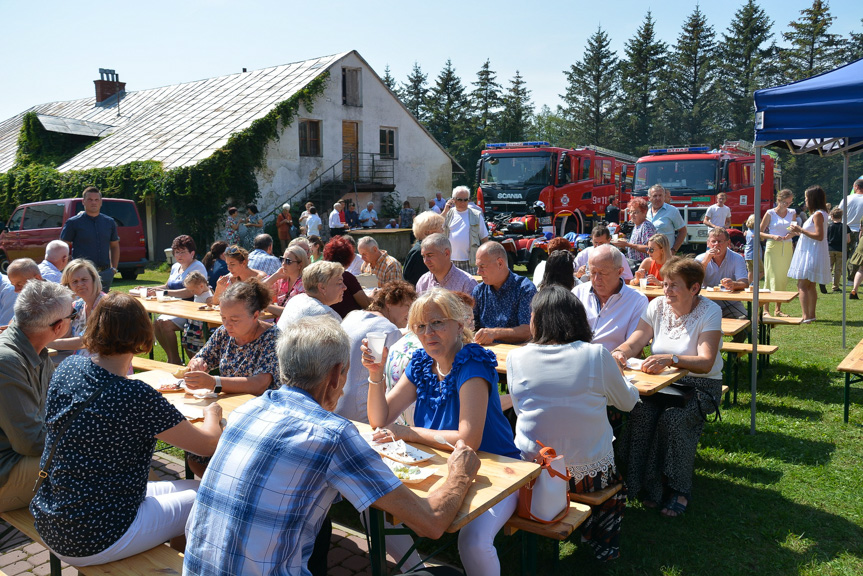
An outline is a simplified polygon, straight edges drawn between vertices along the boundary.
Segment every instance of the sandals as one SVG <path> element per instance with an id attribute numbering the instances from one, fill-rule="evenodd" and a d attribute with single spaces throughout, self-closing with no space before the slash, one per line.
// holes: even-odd
<path id="1" fill-rule="evenodd" d="M 672 492 L 670 496 L 663 506 L 661 513 L 664 516 L 668 518 L 675 518 L 683 516 L 686 511 L 690 499 L 685 494 L 677 492 Z M 685 504 L 680 502 L 680 497 L 685 498 L 687 502 Z"/>
<path id="2" fill-rule="evenodd" d="M 789 317 L 789 314 L 786 313 L 781 311 L 776 311 L 774 315 L 776 317 L 785 318 Z"/>

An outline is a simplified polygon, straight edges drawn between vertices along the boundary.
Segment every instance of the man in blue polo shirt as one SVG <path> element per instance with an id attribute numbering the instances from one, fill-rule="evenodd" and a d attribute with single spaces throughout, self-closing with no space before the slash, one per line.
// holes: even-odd
<path id="1" fill-rule="evenodd" d="M 71 259 L 83 258 L 91 261 L 99 271 L 103 292 L 109 292 L 120 258 L 120 245 L 116 222 L 111 217 L 101 214 L 102 196 L 98 188 L 89 185 L 83 192 L 84 211 L 68 219 L 61 230 L 60 238 L 71 245 Z"/>
<path id="2" fill-rule="evenodd" d="M 648 192 L 648 198 L 650 202 L 647 218 L 655 227 L 656 233 L 665 235 L 672 247 L 672 254 L 676 253 L 686 238 L 686 224 L 677 208 L 670 204 L 665 203 L 666 191 L 661 185 L 657 184 L 651 187 Z"/>
<path id="3" fill-rule="evenodd" d="M 472 296 L 475 300 L 474 319 L 476 329 L 475 342 L 482 345 L 490 344 L 496 341 L 515 344 L 525 342 L 530 339 L 530 305 L 533 297 L 536 293 L 536 287 L 528 278 L 517 275 L 509 270 L 506 251 L 500 243 L 489 241 L 480 246 L 476 255 L 477 271 L 484 281 L 473 289 Z"/>

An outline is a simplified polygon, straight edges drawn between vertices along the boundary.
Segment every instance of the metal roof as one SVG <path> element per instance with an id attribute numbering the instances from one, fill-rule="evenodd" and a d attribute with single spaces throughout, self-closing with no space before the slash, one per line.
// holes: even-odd
<path id="1" fill-rule="evenodd" d="M 111 125 L 93 122 L 72 118 L 68 118 L 38 114 L 36 115 L 42 125 L 47 131 L 68 134 L 94 137 L 95 138 L 106 136 L 112 133 L 116 127 Z"/>

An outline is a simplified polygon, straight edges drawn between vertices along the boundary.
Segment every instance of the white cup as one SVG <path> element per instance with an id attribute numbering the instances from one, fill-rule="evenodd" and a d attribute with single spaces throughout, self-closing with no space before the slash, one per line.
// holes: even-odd
<path id="1" fill-rule="evenodd" d="M 385 345 L 386 338 L 386 334 L 381 332 L 371 332 L 367 334 L 368 347 L 373 356 L 374 363 L 380 363 L 382 360 L 383 349 Z"/>
<path id="2" fill-rule="evenodd" d="M 612 237 L 612 242 L 617 242 L 619 239 L 619 234 L 613 234 Z"/>
<path id="3" fill-rule="evenodd" d="M 648 282 L 647 278 L 640 278 L 639 281 L 639 285 L 641 289 L 646 289 L 648 284 Z"/>
<path id="4" fill-rule="evenodd" d="M 161 302 L 165 301 L 167 292 L 164 290 L 157 290 L 156 293 L 157 301 Z"/>

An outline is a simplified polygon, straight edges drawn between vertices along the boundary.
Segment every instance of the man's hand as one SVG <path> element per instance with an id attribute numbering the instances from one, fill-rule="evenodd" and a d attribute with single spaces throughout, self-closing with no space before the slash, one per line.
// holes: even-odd
<path id="1" fill-rule="evenodd" d="M 459 439 L 455 445 L 455 449 L 449 457 L 447 461 L 448 470 L 450 475 L 466 475 L 470 480 L 474 478 L 480 467 L 480 461 L 474 450 L 465 444 L 463 440 Z"/>
<path id="2" fill-rule="evenodd" d="M 482 328 L 476 332 L 474 338 L 476 343 L 482 345 L 487 345 L 492 343 L 495 339 L 493 329 L 486 328 Z"/>

